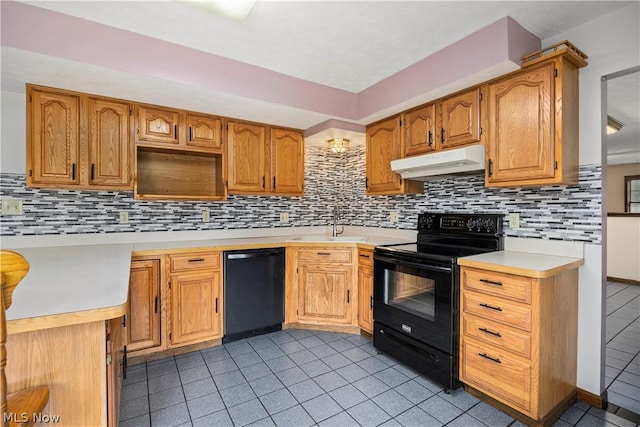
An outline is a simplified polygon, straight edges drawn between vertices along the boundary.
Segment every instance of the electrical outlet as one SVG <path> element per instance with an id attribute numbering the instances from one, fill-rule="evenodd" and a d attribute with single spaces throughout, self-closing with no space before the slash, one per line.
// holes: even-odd
<path id="1" fill-rule="evenodd" d="M 399 213 L 396 211 L 391 211 L 389 215 L 389 222 L 393 223 L 397 223 L 399 219 Z"/>
<path id="2" fill-rule="evenodd" d="M 14 216 L 23 214 L 23 200 L 19 198 L 11 198 L 7 199 L 2 199 L 1 214 L 4 216 Z"/>
<path id="3" fill-rule="evenodd" d="M 513 229 L 517 229 L 520 228 L 520 217 L 518 213 L 510 213 L 509 216 L 509 228 Z"/>
<path id="4" fill-rule="evenodd" d="M 289 221 L 289 216 L 288 212 L 280 212 L 280 223 L 288 223 Z"/>
<path id="5" fill-rule="evenodd" d="M 119 214 L 119 223 L 122 224 L 128 224 L 129 222 L 129 215 L 127 211 L 120 211 Z"/>
<path id="6" fill-rule="evenodd" d="M 202 212 L 202 222 L 206 223 L 210 222 L 210 213 L 209 209 L 204 209 Z"/>

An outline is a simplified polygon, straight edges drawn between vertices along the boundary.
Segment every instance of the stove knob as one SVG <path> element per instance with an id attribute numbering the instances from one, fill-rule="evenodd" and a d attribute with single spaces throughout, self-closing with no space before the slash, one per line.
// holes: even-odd
<path id="1" fill-rule="evenodd" d="M 472 230 L 476 225 L 476 221 L 472 219 L 469 219 L 466 224 L 467 228 L 470 230 Z"/>

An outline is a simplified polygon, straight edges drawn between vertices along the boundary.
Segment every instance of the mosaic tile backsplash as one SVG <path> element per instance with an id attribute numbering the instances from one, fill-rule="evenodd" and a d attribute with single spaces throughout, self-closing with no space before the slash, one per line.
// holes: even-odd
<path id="1" fill-rule="evenodd" d="M 25 175 L 0 173 L 0 193 L 2 197 L 23 198 L 23 216 L 2 216 L 0 223 L 0 235 L 68 234 L 200 230 L 317 226 L 331 224 L 332 207 L 337 204 L 341 211 L 341 223 L 346 225 L 404 229 L 415 229 L 418 213 L 423 211 L 493 213 L 505 213 L 505 232 L 506 236 L 578 241 L 601 244 L 601 169 L 600 165 L 580 167 L 580 183 L 575 186 L 553 186 L 538 188 L 517 188 L 495 189 L 485 188 L 483 174 L 443 177 L 426 182 L 423 194 L 396 196 L 365 196 L 365 147 L 354 147 L 344 154 L 332 154 L 322 147 L 307 147 L 305 155 L 305 195 L 298 197 L 260 196 L 230 196 L 223 202 L 145 201 L 134 200 L 132 192 L 53 190 L 25 188 Z M 519 212 L 521 228 L 513 230 L 507 228 L 509 212 Z M 119 224 L 119 211 L 129 211 L 129 224 Z M 289 212 L 289 224 L 279 223 L 279 212 Z M 388 214 L 393 211 L 399 212 L 399 223 L 390 223 Z M 210 223 L 201 222 L 204 208 L 210 211 Z"/>

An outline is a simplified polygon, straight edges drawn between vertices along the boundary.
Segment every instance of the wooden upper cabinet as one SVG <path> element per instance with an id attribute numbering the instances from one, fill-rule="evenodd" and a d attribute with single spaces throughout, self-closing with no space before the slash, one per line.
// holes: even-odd
<path id="1" fill-rule="evenodd" d="M 223 122 L 220 118 L 203 115 L 186 114 L 187 136 L 186 145 L 189 147 L 196 147 L 208 150 L 214 152 L 221 152 L 223 147 L 223 137 L 222 132 L 223 126 Z"/>
<path id="2" fill-rule="evenodd" d="M 403 113 L 402 119 L 403 127 L 402 152 L 404 157 L 428 153 L 436 150 L 438 137 L 437 131 L 436 114 L 436 104 L 434 103 Z"/>
<path id="3" fill-rule="evenodd" d="M 94 185 L 127 187 L 131 185 L 132 177 L 131 165 L 132 153 L 130 141 L 130 103 L 113 101 L 96 98 L 89 98 L 89 184 Z"/>
<path id="4" fill-rule="evenodd" d="M 282 129 L 272 128 L 270 134 L 270 146 L 271 192 L 275 194 L 300 195 L 304 194 L 304 138 L 302 132 Z"/>
<path id="5" fill-rule="evenodd" d="M 535 178 L 553 178 L 554 172 L 553 137 L 552 132 L 553 119 L 552 115 L 553 109 L 552 101 L 553 93 L 552 81 L 554 68 L 553 63 L 519 74 L 490 85 L 489 91 L 490 131 L 489 158 L 487 168 L 488 182 L 494 182 Z"/>
<path id="6" fill-rule="evenodd" d="M 267 189 L 266 150 L 266 129 L 261 125 L 229 121 L 227 133 L 227 165 L 228 171 L 227 176 L 229 193 L 244 194 L 266 193 Z"/>
<path id="7" fill-rule="evenodd" d="M 160 108 L 160 107 L 137 105 L 136 110 L 137 121 L 136 142 L 141 143 L 160 143 L 178 146 L 179 142 L 178 128 L 180 124 L 180 115 L 178 111 Z"/>
<path id="8" fill-rule="evenodd" d="M 221 154 L 223 150 L 224 137 L 223 132 L 224 120 L 219 117 L 147 105 L 136 105 L 136 143 L 141 146 L 164 149 L 168 148 L 177 150 Z"/>
<path id="9" fill-rule="evenodd" d="M 482 142 L 481 138 L 483 130 L 482 121 L 483 117 L 482 108 L 482 87 L 477 87 L 468 91 L 446 98 L 441 101 L 441 118 L 442 124 L 440 132 L 440 148 L 443 149 Z"/>
<path id="10" fill-rule="evenodd" d="M 28 87 L 27 92 L 28 105 L 27 112 L 27 186 L 56 186 L 75 185 L 79 184 L 80 152 L 79 132 L 80 128 L 80 97 L 70 93 L 44 90 L 38 90 Z"/>
<path id="11" fill-rule="evenodd" d="M 400 192 L 401 186 L 401 176 L 391 171 L 390 161 L 400 158 L 400 117 L 396 116 L 367 128 L 366 137 L 367 142 L 366 153 L 367 158 L 366 162 L 367 174 L 367 194 Z"/>
<path id="12" fill-rule="evenodd" d="M 493 187 L 540 185 L 576 184 L 578 180 L 578 68 L 587 64 L 584 60 L 563 51 L 542 58 L 518 72 L 492 83 L 488 90 L 488 108 L 489 132 L 487 146 L 486 186 Z"/>
<path id="13" fill-rule="evenodd" d="M 290 129 L 268 128 L 262 125 L 235 121 L 228 121 L 226 154 L 227 158 L 227 173 L 228 191 L 232 194 L 271 194 L 302 195 L 304 191 L 304 138 L 302 132 Z M 269 130 L 269 139 L 266 138 Z"/>
<path id="14" fill-rule="evenodd" d="M 401 158 L 401 135 L 400 116 L 396 116 L 367 127 L 366 132 L 366 186 L 367 194 L 390 194 L 417 193 L 423 191 L 423 183 L 414 181 L 403 181 L 399 174 L 394 173 L 391 169 L 390 161 Z"/>
<path id="15" fill-rule="evenodd" d="M 133 186 L 132 174 L 133 152 L 130 142 L 130 104 L 126 102 L 66 91 L 27 85 L 27 185 L 37 187 L 83 189 L 131 190 Z"/>

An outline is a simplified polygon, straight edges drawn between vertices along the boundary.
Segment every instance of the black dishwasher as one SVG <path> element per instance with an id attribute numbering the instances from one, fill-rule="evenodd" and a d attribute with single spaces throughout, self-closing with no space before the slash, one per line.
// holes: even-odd
<path id="1" fill-rule="evenodd" d="M 223 343 L 229 342 L 256 335 L 281 330 L 284 319 L 285 248 L 270 248 L 268 249 L 258 249 L 231 251 L 224 251 L 224 332 Z"/>

